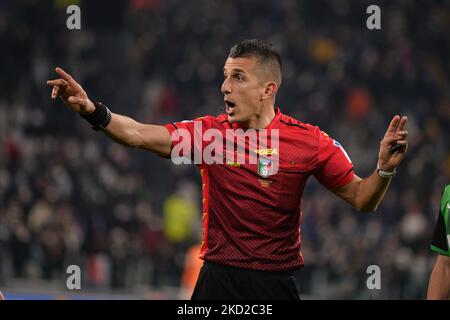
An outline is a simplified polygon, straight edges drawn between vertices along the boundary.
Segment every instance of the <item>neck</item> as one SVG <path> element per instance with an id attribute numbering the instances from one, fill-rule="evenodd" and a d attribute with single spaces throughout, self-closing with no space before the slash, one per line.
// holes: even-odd
<path id="1" fill-rule="evenodd" d="M 262 109 L 260 113 L 251 118 L 248 122 L 242 124 L 247 128 L 252 129 L 263 129 L 267 127 L 275 117 L 275 110 L 273 105 L 271 105 L 264 108 Z"/>

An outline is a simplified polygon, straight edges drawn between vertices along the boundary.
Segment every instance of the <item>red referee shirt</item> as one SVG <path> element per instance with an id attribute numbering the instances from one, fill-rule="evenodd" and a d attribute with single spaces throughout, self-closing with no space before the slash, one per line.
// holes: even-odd
<path id="1" fill-rule="evenodd" d="M 300 249 L 301 204 L 303 192 L 307 179 L 312 175 L 322 184 L 328 188 L 340 187 L 350 182 L 354 175 L 352 163 L 341 145 L 315 126 L 302 123 L 282 113 L 277 109 L 275 117 L 267 127 L 269 148 L 272 129 L 278 129 L 279 141 L 278 150 L 271 148 L 257 149 L 245 143 L 246 153 L 258 153 L 258 164 L 230 162 L 221 164 L 207 164 L 203 162 L 198 165 L 202 177 L 203 211 L 203 239 L 200 256 L 204 261 L 251 269 L 273 271 L 285 271 L 298 269 L 303 266 L 303 259 Z M 202 134 L 208 129 L 214 128 L 223 133 L 224 137 L 226 129 L 239 129 L 237 122 L 230 125 L 225 114 L 216 117 L 207 116 L 191 121 L 185 121 L 165 125 L 171 134 L 178 129 L 186 129 L 191 138 L 192 148 L 200 146 L 194 143 L 194 135 L 195 121 L 201 121 Z M 259 158 L 263 158 L 271 153 L 278 154 L 278 171 L 274 175 L 267 176 L 262 172 Z M 209 142 L 202 142 L 203 148 L 207 146 Z M 172 147 L 176 146 L 180 141 L 174 141 Z M 226 145 L 224 138 L 224 150 Z"/>

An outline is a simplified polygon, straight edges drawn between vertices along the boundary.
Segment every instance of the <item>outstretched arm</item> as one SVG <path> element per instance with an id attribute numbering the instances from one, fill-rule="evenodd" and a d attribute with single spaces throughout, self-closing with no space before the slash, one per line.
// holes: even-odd
<path id="1" fill-rule="evenodd" d="M 432 300 L 445 300 L 450 299 L 450 257 L 439 254 L 437 258 L 429 280 L 427 296 L 427 299 Z"/>
<path id="2" fill-rule="evenodd" d="M 342 187 L 332 190 L 335 194 L 343 199 L 360 211 L 366 212 L 375 211 L 382 200 L 389 185 L 391 178 L 384 175 L 383 172 L 393 172 L 405 157 L 408 145 L 406 138 L 408 133 L 405 129 L 407 118 L 396 115 L 392 120 L 384 137 L 380 144 L 380 148 L 378 160 L 377 170 L 372 173 L 369 177 L 362 179 L 356 175 L 350 183 Z"/>
<path id="3" fill-rule="evenodd" d="M 169 157 L 171 149 L 171 139 L 168 131 L 164 126 L 143 124 L 123 115 L 112 113 L 111 122 L 103 131 L 107 136 L 119 143 L 130 147 L 146 149 L 165 157 Z M 52 86 L 51 98 L 55 99 L 59 96 L 68 107 L 72 110 L 82 115 L 87 115 L 93 113 L 96 108 L 95 104 L 89 99 L 86 93 L 83 89 L 70 75 L 60 68 L 56 68 L 55 70 L 61 78 L 47 81 L 48 85 Z"/>

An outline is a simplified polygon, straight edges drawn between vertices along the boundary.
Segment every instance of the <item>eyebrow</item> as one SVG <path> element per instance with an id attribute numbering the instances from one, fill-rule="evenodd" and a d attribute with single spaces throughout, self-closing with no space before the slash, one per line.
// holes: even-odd
<path id="1" fill-rule="evenodd" d="M 230 71 L 233 72 L 238 72 L 246 74 L 244 73 L 246 73 L 245 70 L 236 68 L 234 68 Z M 227 69 L 223 68 L 223 71 L 226 72 L 226 70 Z"/>

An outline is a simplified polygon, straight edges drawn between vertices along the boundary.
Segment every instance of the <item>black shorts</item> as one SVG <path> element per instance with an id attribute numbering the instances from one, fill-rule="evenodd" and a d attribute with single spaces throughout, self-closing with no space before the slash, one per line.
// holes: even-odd
<path id="1" fill-rule="evenodd" d="M 194 300 L 300 300 L 299 292 L 296 285 L 296 281 L 293 272 L 276 272 L 253 270 L 234 267 L 205 262 L 202 267 L 191 299 Z"/>

